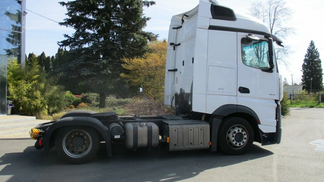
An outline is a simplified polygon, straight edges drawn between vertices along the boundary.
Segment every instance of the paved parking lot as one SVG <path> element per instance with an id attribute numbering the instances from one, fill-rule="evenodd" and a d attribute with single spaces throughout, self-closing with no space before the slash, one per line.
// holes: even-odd
<path id="1" fill-rule="evenodd" d="M 34 127 L 40 123 L 48 122 L 48 120 L 36 120 L 36 117 L 30 116 L 9 115 L 8 115 L 6 116 L 0 116 L 0 139 L 18 139 L 29 138 L 29 132 L 32 127 Z"/>
<path id="2" fill-rule="evenodd" d="M 232 181 L 249 182 L 253 181 L 278 182 L 295 182 L 303 181 L 320 182 L 324 181 L 324 118 L 323 120 L 324 109 L 291 109 L 291 115 L 284 118 L 282 124 L 283 130 L 282 143 L 278 145 L 261 146 L 257 143 L 254 143 L 252 150 L 247 154 L 235 156 L 225 155 L 219 152 L 213 154 L 207 150 L 172 152 L 162 151 L 157 149 L 151 150 L 139 150 L 135 152 L 130 150 L 126 150 L 125 147 L 113 148 L 113 157 L 109 158 L 106 157 L 105 147 L 101 147 L 97 156 L 92 162 L 80 165 L 70 165 L 58 160 L 55 149 L 51 150 L 49 154 L 45 155 L 43 151 L 38 151 L 33 147 L 34 141 L 30 139 L 10 140 L 0 140 L 0 181 L 39 181 L 110 181 L 114 182 L 123 181 L 127 182 L 130 181 L 140 182 L 149 181 L 155 182 L 166 181 L 201 181 L 205 182 L 216 181 Z"/>

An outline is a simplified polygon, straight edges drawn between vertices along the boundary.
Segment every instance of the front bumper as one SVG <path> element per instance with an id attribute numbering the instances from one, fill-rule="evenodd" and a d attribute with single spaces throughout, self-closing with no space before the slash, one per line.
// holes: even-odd
<path id="1" fill-rule="evenodd" d="M 31 129 L 31 131 L 29 133 L 31 138 L 36 140 L 44 136 L 45 131 L 49 128 L 48 127 L 52 125 L 55 121 L 51 121 L 51 122 L 42 123 Z"/>
<path id="2" fill-rule="evenodd" d="M 262 134 L 261 133 L 262 139 L 262 145 L 279 144 L 281 141 L 282 132 L 281 123 L 281 108 L 280 101 L 276 101 L 277 106 L 276 111 L 276 132 L 274 133 L 263 133 L 260 131 Z"/>

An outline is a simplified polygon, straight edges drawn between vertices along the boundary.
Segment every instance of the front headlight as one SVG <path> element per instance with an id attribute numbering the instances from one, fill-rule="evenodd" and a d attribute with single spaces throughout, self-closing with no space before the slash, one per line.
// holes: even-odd
<path id="1" fill-rule="evenodd" d="M 30 136 L 31 138 L 36 140 L 37 139 L 43 134 L 43 131 L 39 129 L 34 128 L 30 130 L 32 131 L 28 132 L 30 133 Z"/>

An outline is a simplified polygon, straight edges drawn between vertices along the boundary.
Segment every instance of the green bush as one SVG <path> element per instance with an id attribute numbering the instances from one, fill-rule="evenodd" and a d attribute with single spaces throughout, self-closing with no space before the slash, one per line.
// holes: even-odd
<path id="1" fill-rule="evenodd" d="M 73 103 L 76 99 L 76 98 L 70 91 L 66 91 L 66 92 L 64 96 L 67 103 L 68 104 L 65 106 L 69 106 L 73 104 Z"/>
<path id="2" fill-rule="evenodd" d="M 281 114 L 284 116 L 288 115 L 290 111 L 289 107 L 290 101 L 288 98 L 287 93 L 284 93 L 282 101 L 280 102 L 281 106 Z"/>
<path id="3" fill-rule="evenodd" d="M 71 108 L 71 104 L 72 105 L 75 107 L 76 107 L 82 102 L 80 97 L 77 97 L 69 91 L 67 91 L 65 95 L 65 99 L 67 103 L 67 104 L 66 106 Z"/>
<path id="4" fill-rule="evenodd" d="M 66 96 L 66 92 L 64 90 L 62 86 L 56 85 L 52 85 L 47 83 L 46 89 L 44 95 L 47 102 L 47 108 L 48 114 L 52 114 L 54 113 L 61 112 L 65 106 L 66 107 L 68 104 L 68 103 L 65 96 Z"/>
<path id="5" fill-rule="evenodd" d="M 128 104 L 130 104 L 136 101 L 133 100 L 135 99 L 127 98 L 125 99 L 117 98 L 114 96 L 110 96 L 106 98 L 106 107 L 124 107 Z"/>
<path id="6" fill-rule="evenodd" d="M 82 93 L 81 103 L 82 102 L 87 103 L 87 105 L 89 105 L 91 107 L 97 107 L 99 104 L 99 98 L 100 98 L 98 93 Z"/>
<path id="7" fill-rule="evenodd" d="M 18 60 L 14 60 L 9 63 L 8 68 L 7 78 L 8 82 L 8 99 L 13 101 L 15 107 L 19 112 L 20 114 L 27 115 L 35 115 L 41 113 L 46 114 L 46 100 L 43 96 L 43 91 L 45 88 L 45 84 L 41 82 L 40 77 L 41 77 L 38 64 L 37 65 L 37 60 L 30 63 L 31 65 L 27 66 L 24 68 L 16 62 Z"/>
<path id="8" fill-rule="evenodd" d="M 75 97 L 74 101 L 72 103 L 73 106 L 76 107 L 82 102 L 81 98 L 79 97 Z"/>
<path id="9" fill-rule="evenodd" d="M 323 98 L 324 100 L 324 92 L 317 92 L 314 97 L 314 101 L 319 103 L 321 102 L 319 101 L 324 102 Z"/>
<path id="10" fill-rule="evenodd" d="M 319 103 L 319 94 L 317 93 L 310 93 L 310 95 L 307 91 L 303 90 L 294 95 L 293 99 L 290 104 L 290 107 L 297 107 L 312 108 L 316 107 L 317 108 L 322 108 L 324 104 L 323 103 Z"/>
<path id="11" fill-rule="evenodd" d="M 7 75 L 8 85 L 8 99 L 13 101 L 15 108 L 20 114 L 25 115 L 29 115 L 39 117 L 44 117 L 50 114 L 62 111 L 65 106 L 67 105 L 67 101 L 65 97 L 66 93 L 62 86 L 56 85 L 56 81 L 45 73 L 39 65 L 37 59 L 35 55 L 31 55 L 26 61 L 26 65 L 24 66 L 19 65 L 16 60 L 10 61 L 8 65 L 8 71 Z"/>

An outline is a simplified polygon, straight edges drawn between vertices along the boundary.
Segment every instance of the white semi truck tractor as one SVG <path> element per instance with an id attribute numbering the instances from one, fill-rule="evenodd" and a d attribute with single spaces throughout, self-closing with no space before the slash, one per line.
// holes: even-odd
<path id="1" fill-rule="evenodd" d="M 31 138 L 36 139 L 35 148 L 44 149 L 46 153 L 55 146 L 60 158 L 72 163 L 81 163 L 89 161 L 97 153 L 100 143 L 104 143 L 107 149 L 107 154 L 110 158 L 115 143 L 124 143 L 127 148 L 133 150 L 140 148 L 152 148 L 159 147 L 170 151 L 208 149 L 213 152 L 220 150 L 225 153 L 235 155 L 247 152 L 255 140 L 263 145 L 279 144 L 281 139 L 281 112 L 280 101 L 282 97 L 282 85 L 274 52 L 274 43 L 282 46 L 282 41 L 271 33 L 263 23 L 252 17 L 234 12 L 231 8 L 220 6 L 215 0 L 200 0 L 199 5 L 191 10 L 172 17 L 169 31 L 165 78 L 165 104 L 172 106 L 175 110 L 176 115 L 142 116 L 118 116 L 114 112 L 102 113 L 97 113 L 89 111 L 71 111 L 56 121 L 40 124 L 30 131 Z"/>

